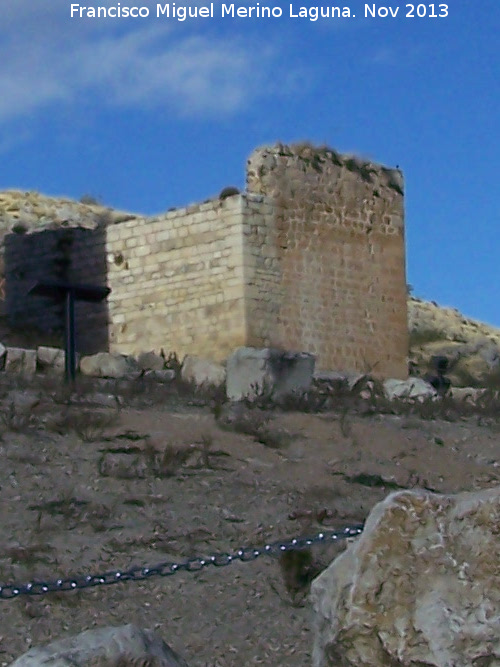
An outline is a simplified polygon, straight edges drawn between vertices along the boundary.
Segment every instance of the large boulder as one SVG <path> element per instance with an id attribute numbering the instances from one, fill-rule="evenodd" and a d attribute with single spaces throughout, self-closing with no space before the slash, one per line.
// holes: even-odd
<path id="1" fill-rule="evenodd" d="M 8 347 L 5 359 L 5 371 L 12 373 L 20 374 L 28 377 L 36 374 L 37 354 L 36 350 L 13 347 Z"/>
<path id="2" fill-rule="evenodd" d="M 126 665 L 153 665 L 157 667 L 188 667 L 187 663 L 180 657 L 158 636 L 151 631 L 139 629 L 131 624 L 120 627 L 106 627 L 87 631 L 75 636 L 55 641 L 43 647 L 35 647 L 11 663 L 11 667 L 67 667 L 83 667 L 91 664 L 103 667 L 118 667 Z"/>
<path id="3" fill-rule="evenodd" d="M 389 400 L 410 398 L 423 400 L 435 397 L 437 393 L 430 383 L 420 378 L 413 377 L 406 380 L 390 379 L 385 380 L 383 384 L 385 394 Z"/>
<path id="4" fill-rule="evenodd" d="M 139 355 L 137 359 L 137 365 L 139 369 L 146 371 L 162 371 L 165 367 L 165 360 L 163 356 L 157 354 L 153 351 L 148 352 L 144 352 Z"/>
<path id="5" fill-rule="evenodd" d="M 388 667 L 443 667 L 500 666 L 500 487 L 484 491 L 448 496 L 419 491 L 396 492 L 375 507 L 368 518 L 362 535 L 312 583 L 311 598 L 315 614 L 315 643 L 313 653 L 313 667 Z"/>
<path id="6" fill-rule="evenodd" d="M 65 371 L 65 351 L 61 349 L 43 346 L 37 348 L 37 366 L 40 371 L 53 375 L 62 375 Z"/>
<path id="7" fill-rule="evenodd" d="M 117 379 L 126 377 L 130 374 L 137 370 L 133 360 L 123 355 L 102 352 L 94 355 L 83 357 L 80 362 L 80 372 L 84 375 L 96 377 L 100 377 L 113 378 Z"/>
<path id="8" fill-rule="evenodd" d="M 268 396 L 278 400 L 294 393 L 301 393 L 310 389 L 313 378 L 315 363 L 315 357 L 309 353 L 287 352 L 269 348 L 262 349 L 246 347 L 237 348 L 227 361 L 227 374 L 226 387 L 227 397 L 234 402 L 245 398 L 252 399 L 261 396 Z"/>
<path id="9" fill-rule="evenodd" d="M 181 369 L 181 379 L 198 387 L 219 387 L 223 385 L 226 379 L 226 370 L 222 365 L 212 361 L 204 359 L 191 355 L 186 355 L 183 361 Z"/>

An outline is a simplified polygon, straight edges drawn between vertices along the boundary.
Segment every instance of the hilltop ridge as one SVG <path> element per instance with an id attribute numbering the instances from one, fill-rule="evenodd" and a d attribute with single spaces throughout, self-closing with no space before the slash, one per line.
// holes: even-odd
<path id="1" fill-rule="evenodd" d="M 143 216 L 127 212 L 119 211 L 92 201 L 92 199 L 83 197 L 81 201 L 77 201 L 64 197 L 47 196 L 34 191 L 6 190 L 0 192 L 0 238 L 10 232 L 27 233 L 63 227 L 79 227 L 89 229 L 94 229 L 101 224 L 114 224 Z"/>

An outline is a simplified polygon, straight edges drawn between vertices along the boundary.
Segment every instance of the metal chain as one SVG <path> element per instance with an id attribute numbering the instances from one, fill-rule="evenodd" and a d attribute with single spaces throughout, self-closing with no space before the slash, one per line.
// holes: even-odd
<path id="1" fill-rule="evenodd" d="M 143 567 L 137 566 L 123 571 L 117 570 L 100 574 L 88 575 L 80 575 L 46 582 L 34 581 L 21 585 L 11 584 L 0 587 L 0 599 L 10 599 L 25 595 L 33 596 L 56 592 L 83 589 L 103 585 L 109 585 L 129 581 L 140 581 L 156 576 L 170 576 L 182 571 L 189 572 L 197 572 L 211 565 L 218 567 L 226 566 L 237 560 L 244 562 L 253 561 L 262 555 L 275 556 L 287 551 L 306 549 L 316 544 L 356 537 L 362 533 L 363 524 L 356 524 L 339 531 L 329 531 L 321 532 L 311 537 L 295 538 L 291 540 L 275 542 L 258 547 L 247 547 L 239 549 L 232 553 L 220 553 L 204 557 L 197 557 L 179 563 L 163 562 L 151 567 Z"/>

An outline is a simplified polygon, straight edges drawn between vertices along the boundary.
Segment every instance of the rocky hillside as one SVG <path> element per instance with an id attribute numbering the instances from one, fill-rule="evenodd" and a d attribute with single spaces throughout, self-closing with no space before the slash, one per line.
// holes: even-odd
<path id="1" fill-rule="evenodd" d="M 39 193 L 14 190 L 0 191 L 0 240 L 9 232 L 26 233 L 64 227 L 81 227 L 89 229 L 93 229 L 100 224 L 113 224 L 138 217 L 130 213 L 118 211 L 101 205 L 90 197 L 83 197 L 80 202 L 65 198 L 48 197 Z"/>
<path id="2" fill-rule="evenodd" d="M 434 302 L 429 302 L 411 297 L 408 302 L 408 307 L 410 338 L 410 362 L 413 374 L 422 375 L 433 370 L 432 358 L 438 356 L 445 356 L 448 361 L 448 376 L 453 386 L 500 387 L 500 329 L 488 325 L 466 317 L 456 309 L 441 307 Z"/>

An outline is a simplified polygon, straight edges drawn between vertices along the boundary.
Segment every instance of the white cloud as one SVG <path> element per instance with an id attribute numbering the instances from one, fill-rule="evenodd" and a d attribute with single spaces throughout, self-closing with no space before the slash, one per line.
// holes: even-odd
<path id="1" fill-rule="evenodd" d="M 68 0 L 3 0 L 0 9 L 0 121 L 21 120 L 41 109 L 59 105 L 72 105 L 84 100 L 97 109 L 103 106 L 127 108 L 165 108 L 182 115 L 231 113 L 245 107 L 261 95 L 272 90 L 277 77 L 277 58 L 273 51 L 236 32 L 225 34 L 200 29 L 208 23 L 168 23 L 161 19 L 133 20 L 126 22 L 110 19 L 70 19 Z"/>

